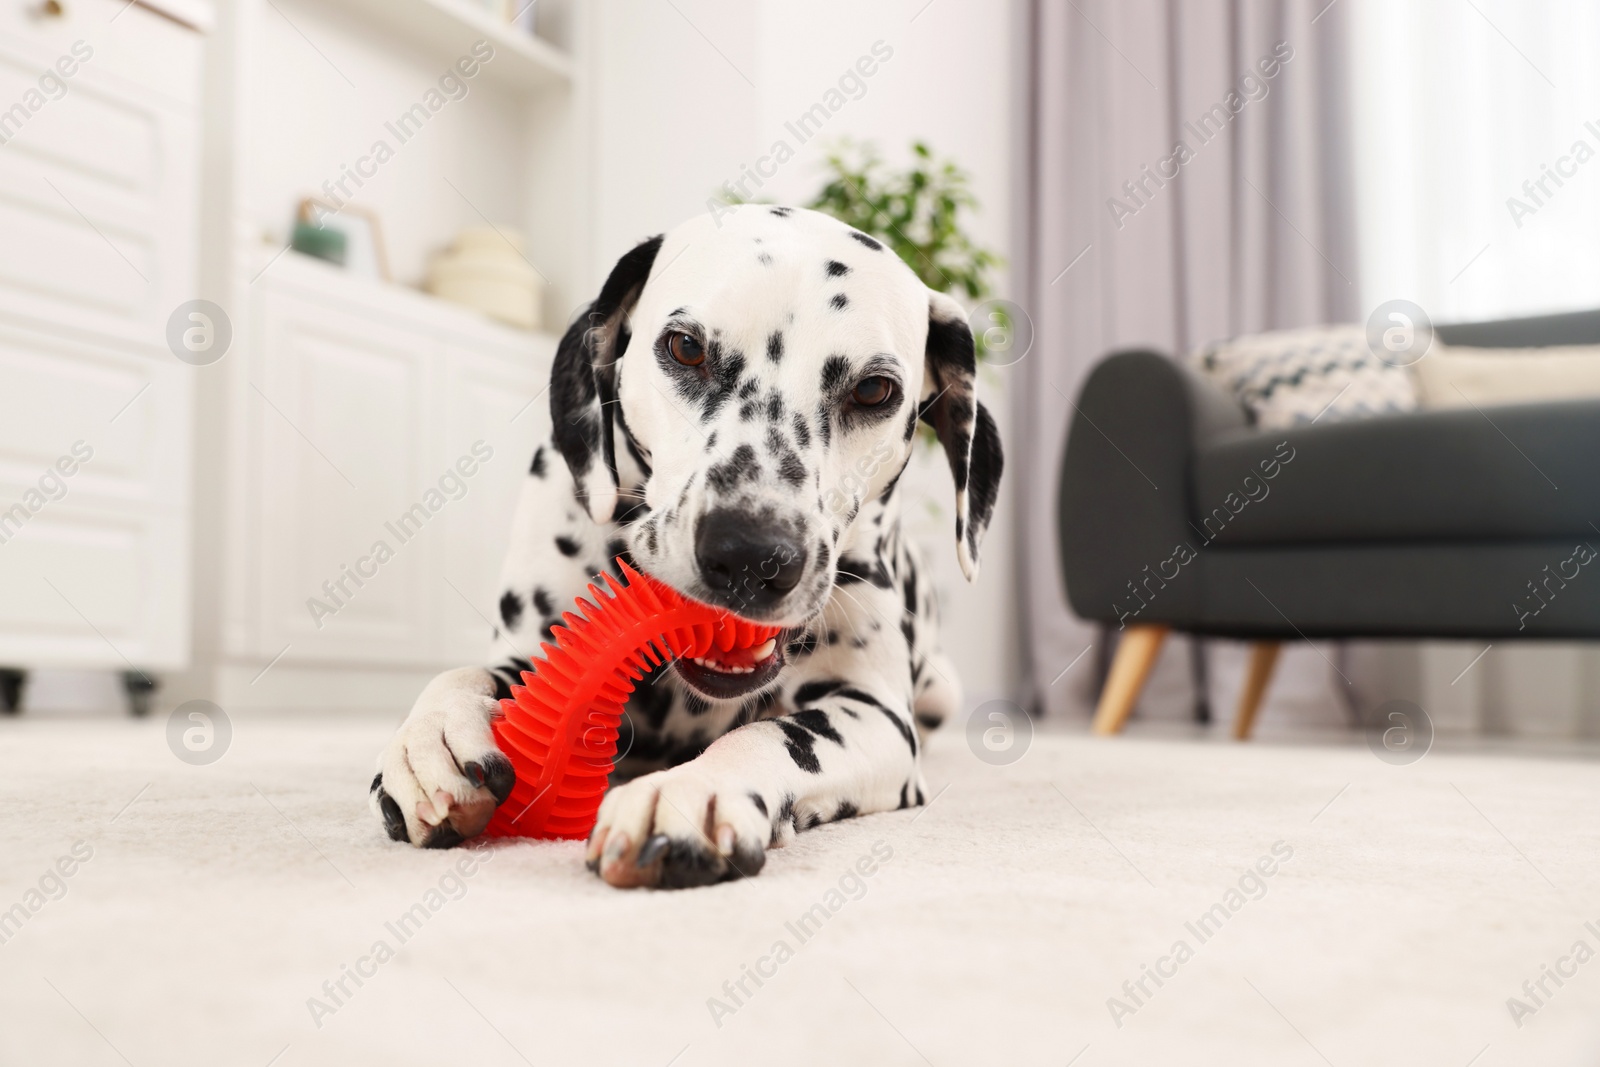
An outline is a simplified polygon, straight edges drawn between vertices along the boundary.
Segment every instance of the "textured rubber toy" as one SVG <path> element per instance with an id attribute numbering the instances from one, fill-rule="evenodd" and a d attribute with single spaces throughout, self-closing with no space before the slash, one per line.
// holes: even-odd
<path id="1" fill-rule="evenodd" d="M 618 559 L 626 585 L 603 575 L 609 595 L 594 584 L 552 630 L 555 646 L 545 642 L 509 698 L 501 700 L 501 716 L 492 723 L 496 741 L 513 765 L 517 780 L 508 799 L 498 807 L 486 831 L 489 835 L 546 838 L 585 838 L 593 828 L 614 762 L 622 708 L 636 681 L 661 664 L 680 657 L 704 657 L 714 647 L 723 652 L 754 647 L 779 635 L 781 628 L 744 621 L 723 609 L 689 600 L 665 584 L 637 572 Z"/>

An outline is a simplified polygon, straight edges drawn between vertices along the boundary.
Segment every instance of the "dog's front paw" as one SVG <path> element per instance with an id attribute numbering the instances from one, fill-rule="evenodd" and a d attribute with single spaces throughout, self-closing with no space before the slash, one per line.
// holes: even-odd
<path id="1" fill-rule="evenodd" d="M 765 850 L 773 832 L 767 802 L 755 791 L 718 782 L 714 775 L 692 763 L 651 774 L 612 789 L 605 797 L 587 847 L 587 864 L 611 885 L 621 887 L 654 886 L 671 889 L 698 886 L 758 874 L 765 861 Z"/>
<path id="2" fill-rule="evenodd" d="M 493 681 L 484 670 L 468 669 L 441 674 L 426 689 L 379 759 L 379 771 L 370 785 L 369 802 L 391 838 L 425 848 L 448 848 L 481 833 L 513 787 L 516 777 L 510 762 L 496 747 L 489 723 L 496 708 Z"/>

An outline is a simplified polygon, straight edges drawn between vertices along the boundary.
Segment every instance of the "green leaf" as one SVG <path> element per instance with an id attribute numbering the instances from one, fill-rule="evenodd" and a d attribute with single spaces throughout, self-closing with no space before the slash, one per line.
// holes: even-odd
<path id="1" fill-rule="evenodd" d="M 970 176 L 952 161 L 939 161 L 930 146 L 920 140 L 911 143 L 911 165 L 899 171 L 886 166 L 874 145 L 843 141 L 826 155 L 824 186 L 807 206 L 827 213 L 885 242 L 930 288 L 943 292 L 963 294 L 969 301 L 978 302 L 990 295 L 989 272 L 1002 261 L 990 251 L 977 246 L 963 228 L 965 213 L 979 209 L 970 187 Z"/>

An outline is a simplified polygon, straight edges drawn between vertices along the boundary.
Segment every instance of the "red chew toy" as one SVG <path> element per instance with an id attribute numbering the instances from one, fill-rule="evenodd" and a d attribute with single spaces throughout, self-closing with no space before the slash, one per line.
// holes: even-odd
<path id="1" fill-rule="evenodd" d="M 593 827 L 613 766 L 623 705 L 638 679 L 659 665 L 680 657 L 706 657 L 714 647 L 722 653 L 753 648 L 779 635 L 781 628 L 744 621 L 723 609 L 692 601 L 655 579 L 640 574 L 618 559 L 626 586 L 604 575 L 609 597 L 594 583 L 576 603 L 579 614 L 567 612 L 552 631 L 556 645 L 545 643 L 509 699 L 501 700 L 501 716 L 492 724 L 497 743 L 515 768 L 516 782 L 508 799 L 498 807 L 486 831 L 489 835 L 584 839 Z"/>

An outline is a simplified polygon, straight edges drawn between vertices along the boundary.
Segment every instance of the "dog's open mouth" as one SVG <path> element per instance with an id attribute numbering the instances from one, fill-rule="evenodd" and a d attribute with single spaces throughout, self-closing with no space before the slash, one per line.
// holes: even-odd
<path id="1" fill-rule="evenodd" d="M 738 698 L 762 688 L 772 682 L 784 666 L 784 641 L 786 632 L 750 649 L 736 649 L 724 652 L 714 648 L 704 657 L 677 659 L 673 664 L 679 675 L 693 690 L 708 698 L 722 700 Z"/>

